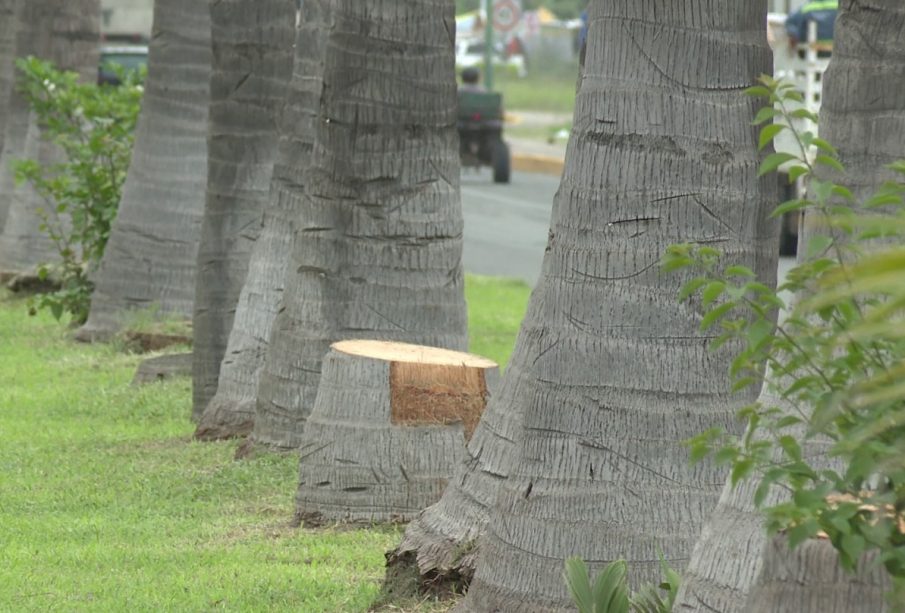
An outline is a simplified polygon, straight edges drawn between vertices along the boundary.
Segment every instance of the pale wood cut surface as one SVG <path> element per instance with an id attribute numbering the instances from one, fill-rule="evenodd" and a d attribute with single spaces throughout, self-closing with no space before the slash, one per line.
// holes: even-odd
<path id="1" fill-rule="evenodd" d="M 461 366 L 471 368 L 495 368 L 499 366 L 493 361 L 478 355 L 434 347 L 396 342 L 373 340 L 347 340 L 334 343 L 331 347 L 335 350 L 348 354 L 374 358 L 392 362 L 400 362 L 449 366 Z"/>

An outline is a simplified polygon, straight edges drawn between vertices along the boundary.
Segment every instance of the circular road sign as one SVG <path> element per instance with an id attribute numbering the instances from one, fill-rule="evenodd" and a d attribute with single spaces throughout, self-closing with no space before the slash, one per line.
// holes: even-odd
<path id="1" fill-rule="evenodd" d="M 493 12 L 493 22 L 495 29 L 504 32 L 510 31 L 517 26 L 521 16 L 519 7 L 514 0 L 498 0 L 494 3 Z"/>

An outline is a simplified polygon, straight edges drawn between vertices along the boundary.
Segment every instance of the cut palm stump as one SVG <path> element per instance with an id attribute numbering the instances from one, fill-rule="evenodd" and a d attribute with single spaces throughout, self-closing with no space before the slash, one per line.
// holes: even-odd
<path id="1" fill-rule="evenodd" d="M 492 361 L 475 355 L 431 347 L 380 341 L 353 340 L 335 343 L 325 358 L 313 411 L 307 422 L 300 451 L 300 481 L 297 496 L 297 520 L 311 526 L 330 521 L 357 522 L 382 522 L 407 521 L 440 498 L 447 482 L 464 455 L 466 444 L 480 419 L 492 386 L 498 377 L 498 365 Z"/>

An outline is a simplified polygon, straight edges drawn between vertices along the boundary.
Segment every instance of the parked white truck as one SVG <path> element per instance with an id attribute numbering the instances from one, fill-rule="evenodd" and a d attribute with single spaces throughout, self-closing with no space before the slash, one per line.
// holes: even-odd
<path id="1" fill-rule="evenodd" d="M 774 53 L 774 76 L 791 82 L 804 94 L 804 106 L 814 113 L 819 113 L 822 88 L 822 76 L 830 61 L 831 45 L 817 42 L 816 24 L 810 23 L 808 42 L 794 47 L 790 46 L 785 27 L 786 14 L 770 13 L 768 17 L 768 38 Z M 783 255 L 793 255 L 796 251 L 800 214 L 790 214 L 783 218 L 779 252 Z M 774 143 L 776 150 L 795 154 L 799 154 L 799 148 L 793 137 L 787 130 L 780 133 Z M 786 176 L 781 171 L 780 178 L 783 201 L 795 198 L 802 188 L 800 183 L 790 184 Z M 805 120 L 799 120 L 798 127 L 816 132 L 816 126 L 805 125 Z"/>

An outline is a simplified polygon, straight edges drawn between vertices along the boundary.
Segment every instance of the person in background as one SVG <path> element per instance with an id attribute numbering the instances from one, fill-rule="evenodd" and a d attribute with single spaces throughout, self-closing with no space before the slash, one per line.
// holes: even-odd
<path id="1" fill-rule="evenodd" d="M 461 75 L 462 84 L 458 88 L 458 92 L 486 92 L 485 88 L 480 84 L 481 76 L 480 69 L 473 67 L 469 67 L 462 70 Z"/>
<path id="2" fill-rule="evenodd" d="M 579 65 L 583 68 L 585 60 L 587 40 L 589 25 L 588 9 L 586 9 L 580 14 L 581 26 L 578 33 L 578 41 L 577 39 L 579 54 Z"/>
<path id="3" fill-rule="evenodd" d="M 838 0 L 809 0 L 797 11 L 787 17 L 785 24 L 791 48 L 808 41 L 808 25 L 812 22 L 817 23 L 817 42 L 825 44 L 833 42 L 834 26 L 838 10 Z"/>

